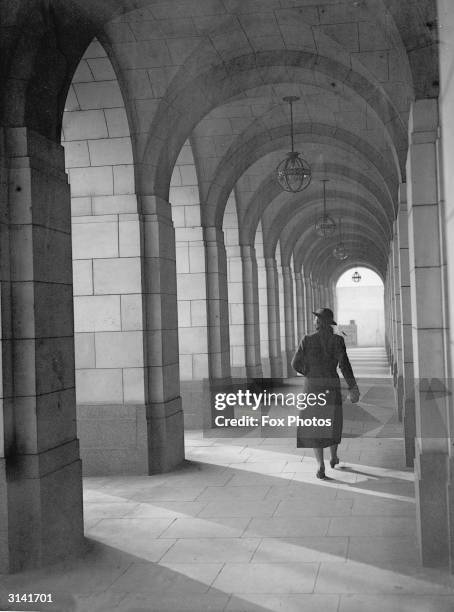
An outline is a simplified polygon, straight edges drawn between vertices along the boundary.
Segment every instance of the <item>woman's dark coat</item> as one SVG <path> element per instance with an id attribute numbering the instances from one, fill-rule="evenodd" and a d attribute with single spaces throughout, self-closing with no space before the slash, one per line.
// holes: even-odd
<path id="1" fill-rule="evenodd" d="M 339 367 L 350 389 L 356 387 L 356 381 L 347 354 L 344 340 L 342 336 L 334 334 L 330 328 L 326 330 L 320 330 L 303 338 L 294 356 L 291 364 L 294 369 L 305 377 L 304 393 L 326 393 L 327 405 L 320 411 L 324 414 L 333 413 L 333 427 L 329 437 L 309 437 L 318 429 L 301 427 L 297 427 L 297 447 L 326 447 L 340 443 L 342 434 L 343 420 L 341 386 L 336 367 Z M 300 416 L 304 417 L 304 410 Z"/>

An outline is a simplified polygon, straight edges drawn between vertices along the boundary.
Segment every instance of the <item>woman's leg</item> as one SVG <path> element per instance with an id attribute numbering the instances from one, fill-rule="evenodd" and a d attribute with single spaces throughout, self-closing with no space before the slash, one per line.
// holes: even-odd
<path id="1" fill-rule="evenodd" d="M 329 447 L 330 448 L 331 460 L 334 460 L 338 458 L 337 453 L 338 444 L 335 444 Z"/>
<path id="2" fill-rule="evenodd" d="M 324 468 L 324 453 L 323 448 L 317 447 L 318 448 L 313 448 L 314 454 L 320 468 Z"/>

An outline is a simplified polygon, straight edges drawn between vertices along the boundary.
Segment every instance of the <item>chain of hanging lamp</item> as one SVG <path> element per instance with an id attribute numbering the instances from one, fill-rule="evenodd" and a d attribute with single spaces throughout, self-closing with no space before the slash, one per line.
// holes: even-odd
<path id="1" fill-rule="evenodd" d="M 327 213 L 326 196 L 326 182 L 328 182 L 328 179 L 322 179 L 323 187 L 323 212 L 322 216 L 318 219 L 315 225 L 315 230 L 317 234 L 321 237 L 325 238 L 331 236 L 335 233 L 336 229 L 336 224 L 333 218 Z"/>

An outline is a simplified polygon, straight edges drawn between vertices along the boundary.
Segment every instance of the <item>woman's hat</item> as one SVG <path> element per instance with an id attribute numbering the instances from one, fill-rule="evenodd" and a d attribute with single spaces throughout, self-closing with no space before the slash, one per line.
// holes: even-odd
<path id="1" fill-rule="evenodd" d="M 334 320 L 334 316 L 332 310 L 328 308 L 322 308 L 315 311 L 313 311 L 313 314 L 322 320 L 332 325 L 337 325 L 337 324 Z"/>

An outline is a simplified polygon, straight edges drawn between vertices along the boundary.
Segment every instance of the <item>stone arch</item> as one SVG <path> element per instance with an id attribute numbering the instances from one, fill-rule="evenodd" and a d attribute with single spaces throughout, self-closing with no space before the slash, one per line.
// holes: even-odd
<path id="1" fill-rule="evenodd" d="M 305 202 L 295 215 L 290 215 L 295 209 L 291 203 L 286 202 L 280 210 L 274 215 L 269 217 L 270 231 L 267 235 L 267 247 L 270 253 L 274 252 L 275 246 L 285 227 L 299 222 L 308 224 L 313 234 L 313 227 L 320 214 L 321 209 L 320 205 L 321 199 L 318 197 Z M 364 200 L 360 198 L 356 199 L 347 194 L 345 195 L 340 192 L 335 192 L 337 200 L 347 202 L 351 204 L 348 208 L 341 208 L 338 204 L 335 209 L 331 204 L 329 211 L 333 217 L 338 217 L 343 214 L 345 220 L 345 212 L 355 215 L 361 216 L 368 219 L 370 224 L 377 228 L 377 235 L 382 235 L 382 240 L 386 241 L 387 235 L 382 226 L 374 215 L 374 210 L 367 209 L 364 205 Z M 290 258 L 289 249 L 283 252 Z"/>
<path id="2" fill-rule="evenodd" d="M 153 136 L 153 149 L 149 143 L 144 155 L 143 162 L 150 166 L 155 178 L 154 183 L 157 195 L 167 199 L 168 191 L 168 169 L 169 163 L 181 147 L 182 143 L 195 126 L 212 108 L 250 88 L 266 83 L 285 82 L 288 78 L 286 73 L 282 68 L 312 68 L 330 76 L 333 80 L 351 88 L 372 105 L 374 111 L 388 127 L 393 125 L 393 136 L 399 144 L 398 149 L 405 150 L 406 137 L 404 128 L 387 95 L 363 76 L 331 59 L 303 51 L 280 50 L 276 51 L 261 52 L 229 60 L 221 65 L 210 66 L 208 71 L 194 75 L 194 71 L 186 64 L 175 77 L 166 97 L 162 101 L 151 125 Z M 187 111 L 187 95 L 191 95 L 191 106 L 197 109 L 197 113 L 190 117 Z M 171 140 L 163 138 L 171 123 L 174 127 Z M 273 75 L 272 66 L 282 67 Z M 211 91 L 207 91 L 207 83 L 211 83 Z M 196 62 L 196 57 L 193 53 L 190 60 Z M 200 65 L 205 69 L 206 59 Z M 402 160 L 400 174 L 404 171 Z M 266 69 L 265 74 L 257 69 Z"/>
<path id="3" fill-rule="evenodd" d="M 300 245 L 312 246 L 321 240 L 314 232 L 314 223 L 317 217 L 313 216 L 310 221 L 306 218 L 299 218 L 295 225 L 295 227 L 292 232 L 285 235 L 286 247 L 283 254 L 284 260 L 288 263 L 294 250 L 298 249 Z M 381 228 L 375 224 L 373 218 L 369 215 L 357 215 L 355 217 L 355 222 L 354 226 L 371 233 L 376 241 L 382 242 L 383 236 L 380 231 Z M 335 244 L 340 240 L 337 234 L 331 238 Z M 345 230 L 342 235 L 345 236 Z"/>
<path id="4" fill-rule="evenodd" d="M 263 144 L 254 140 L 248 143 L 247 156 L 235 149 L 219 163 L 219 169 L 213 179 L 206 201 L 206 214 L 210 222 L 218 224 L 222 215 L 222 207 L 225 203 L 226 194 L 242 173 L 256 161 L 262 157 L 283 147 L 286 143 L 286 136 L 279 135 L 275 138 L 270 138 L 269 134 L 263 134 Z M 395 207 L 391 204 L 392 200 L 391 194 L 397 190 L 397 177 L 391 178 L 390 169 L 386 167 L 385 160 L 366 143 L 355 137 L 355 144 L 354 151 L 374 166 L 384 179 L 386 192 L 381 206 L 385 207 L 390 218 L 395 215 Z M 351 147 L 352 137 L 347 131 L 322 125 L 306 125 L 296 124 L 295 131 L 299 138 L 305 136 L 304 142 L 322 144 L 326 142 L 333 144 L 341 143 Z M 239 168 L 230 162 L 229 158 L 236 160 L 243 158 L 249 160 Z M 278 193 L 282 190 L 274 179 L 273 184 L 274 192 Z M 283 132 L 289 126 L 282 126 Z"/>
<path id="5" fill-rule="evenodd" d="M 331 269 L 336 269 L 339 264 L 332 256 L 332 250 L 335 245 L 335 241 L 326 241 L 322 248 L 318 249 L 313 248 L 309 253 L 302 250 L 301 257 L 302 265 L 317 277 L 321 274 L 320 268 L 323 264 L 326 268 L 324 276 L 329 277 L 331 273 Z M 366 247 L 368 255 L 368 259 L 381 270 L 386 269 L 386 256 L 382 249 L 378 248 L 372 237 L 363 236 L 359 240 L 357 231 L 350 235 L 346 235 L 345 240 L 346 247 L 351 253 L 351 257 L 356 257 L 357 252 L 360 256 Z"/>

